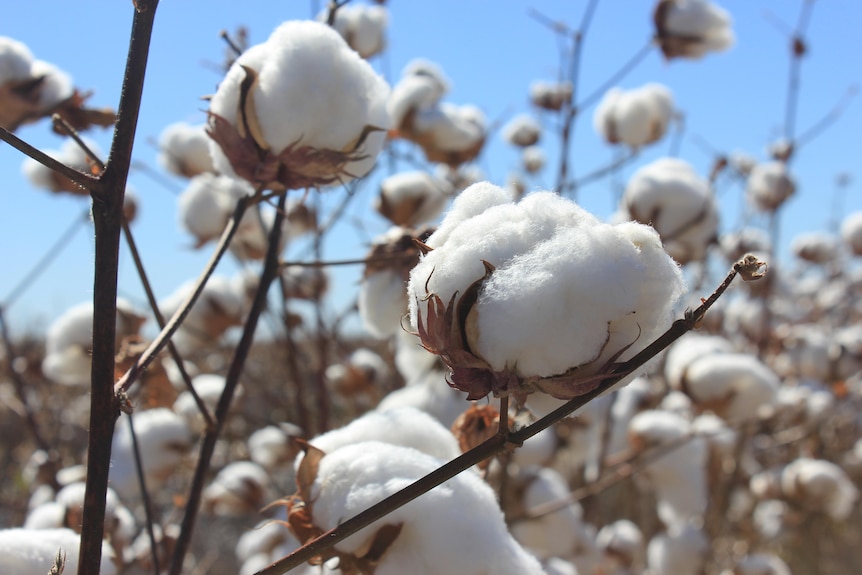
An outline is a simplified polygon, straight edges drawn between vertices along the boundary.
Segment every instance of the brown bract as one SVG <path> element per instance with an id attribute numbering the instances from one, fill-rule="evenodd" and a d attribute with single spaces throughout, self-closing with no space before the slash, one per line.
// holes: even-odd
<path id="1" fill-rule="evenodd" d="M 418 264 L 421 250 L 416 241 L 423 242 L 435 231 L 435 227 L 427 226 L 419 229 L 405 229 L 403 234 L 389 241 L 374 244 L 365 258 L 366 262 L 363 277 L 366 278 L 375 273 L 387 270 L 397 270 L 404 281 L 408 282 L 410 270 Z"/>
<path id="2" fill-rule="evenodd" d="M 347 172 L 346 167 L 349 163 L 360 161 L 369 157 L 360 151 L 368 135 L 382 129 L 372 126 L 365 126 L 356 140 L 341 150 L 320 149 L 294 142 L 277 154 L 272 152 L 262 133 L 254 102 L 254 90 L 258 80 L 258 73 L 250 67 L 242 66 L 246 76 L 240 86 L 236 126 L 217 114 L 208 111 L 208 134 L 220 147 L 238 176 L 248 181 L 257 188 L 279 191 L 329 185 L 357 177 Z"/>
<path id="3" fill-rule="evenodd" d="M 58 114 L 66 123 L 77 131 L 83 131 L 95 125 L 105 127 L 113 125 L 116 120 L 116 113 L 109 108 L 97 109 L 84 107 L 86 100 L 90 97 L 90 93 L 82 94 L 76 89 L 72 96 L 51 107 L 43 107 L 40 103 L 41 95 L 46 77 L 44 76 L 6 83 L 0 86 L 0 124 L 13 133 L 22 125 L 35 122 L 42 118 Z M 54 131 L 63 136 L 68 134 L 56 125 Z"/>

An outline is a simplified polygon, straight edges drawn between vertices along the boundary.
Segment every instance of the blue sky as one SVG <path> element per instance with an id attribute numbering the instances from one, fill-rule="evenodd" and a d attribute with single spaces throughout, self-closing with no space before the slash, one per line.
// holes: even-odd
<path id="1" fill-rule="evenodd" d="M 453 83 L 447 101 L 481 106 L 491 122 L 502 121 L 529 110 L 528 93 L 530 82 L 557 78 L 560 46 L 553 34 L 527 14 L 531 8 L 576 27 L 586 3 L 543 0 L 391 0 L 388 52 L 372 64 L 393 82 L 407 62 L 419 56 L 437 62 Z M 679 155 L 707 175 L 714 156 L 699 141 L 720 152 L 743 151 L 764 160 L 766 146 L 782 134 L 788 71 L 789 34 L 798 18 L 802 0 L 727 0 L 721 4 L 733 14 L 737 43 L 731 51 L 699 60 L 664 62 L 656 50 L 619 84 L 629 89 L 654 80 L 670 87 L 687 123 Z M 247 25 L 252 43 L 262 42 L 282 20 L 309 17 L 322 2 L 297 1 L 165 0 L 158 10 L 135 152 L 135 161 L 158 171 L 154 143 L 165 126 L 175 121 L 203 122 L 206 104 L 199 97 L 213 92 L 222 75 L 218 69 L 225 47 L 217 33 Z M 92 105 L 117 107 L 132 14 L 131 1 L 78 0 L 74 2 L 0 0 L 0 34 L 25 42 L 37 58 L 48 60 L 70 73 L 78 87 L 93 90 Z M 33 188 L 21 175 L 23 156 L 5 144 L 0 145 L 0 171 L 3 175 L 0 216 L 0 301 L 87 206 L 86 200 L 53 195 Z M 783 245 L 799 232 L 825 229 L 831 218 L 836 176 L 843 172 L 855 177 L 846 192 L 842 215 L 862 209 L 859 175 L 862 99 L 852 101 L 838 123 L 802 150 L 792 164 L 800 189 L 784 210 L 781 229 Z M 829 112 L 852 85 L 862 82 L 862 36 L 858 32 L 862 4 L 851 2 L 816 2 L 808 31 L 810 51 L 804 62 L 797 124 L 803 132 Z M 212 246 L 194 252 L 191 238 L 178 227 L 175 192 L 137 170 L 129 180 L 140 198 L 140 216 L 133 228 L 158 297 L 164 297 L 200 271 Z M 84 225 L 40 278 L 8 312 L 16 331 L 38 332 L 69 307 L 90 297 L 92 292 L 92 230 Z M 594 91 L 650 38 L 652 1 L 601 0 L 585 41 L 579 91 L 583 96 Z M 376 189 L 373 180 L 361 189 L 342 228 L 326 243 L 326 259 L 362 256 L 371 238 L 387 229 L 385 221 L 368 210 Z M 636 168 L 669 152 L 669 139 L 649 148 L 614 180 L 604 179 L 581 189 L 578 200 L 603 218 L 612 212 L 614 194 Z M 570 157 L 575 174 L 584 174 L 611 161 L 615 152 L 593 132 L 591 108 L 578 119 Z M 502 184 L 518 163 L 518 154 L 493 133 L 479 162 L 489 180 Z M 736 229 L 745 217 L 740 186 L 722 185 L 718 191 L 723 210 L 722 230 Z M 547 118 L 543 144 L 551 164 L 534 185 L 552 186 L 559 152 L 553 118 Z M 333 311 L 346 305 L 355 289 L 358 268 L 337 270 Z M 19 130 L 18 135 L 39 148 L 58 148 L 61 143 L 45 122 Z M 129 258 L 123 255 L 119 290 L 137 300 L 143 294 Z M 111 132 L 97 129 L 89 134 L 107 151 Z M 340 202 L 341 191 L 328 191 L 321 200 L 326 209 Z M 218 272 L 230 275 L 238 268 L 225 260 Z M 184 181 L 168 177 L 174 190 L 182 189 Z M 301 254 L 301 245 L 288 252 L 288 256 Z"/>

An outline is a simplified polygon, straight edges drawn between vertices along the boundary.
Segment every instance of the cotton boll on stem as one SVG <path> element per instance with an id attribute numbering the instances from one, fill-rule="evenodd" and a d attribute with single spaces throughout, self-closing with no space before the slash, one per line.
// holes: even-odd
<path id="1" fill-rule="evenodd" d="M 215 170 L 210 152 L 209 138 L 206 132 L 205 125 L 191 125 L 184 122 L 168 125 L 162 132 L 159 138 L 159 151 L 158 162 L 165 169 L 174 174 L 189 178 Z"/>
<path id="2" fill-rule="evenodd" d="M 699 59 L 709 52 L 720 52 L 728 49 L 734 44 L 734 35 L 731 29 L 731 17 L 724 9 L 706 0 L 659 0 L 654 11 L 654 22 L 656 26 L 656 40 L 666 59 L 680 58 Z"/>
<path id="3" fill-rule="evenodd" d="M 674 103 L 670 90 L 662 85 L 652 83 L 627 92 L 616 88 L 609 90 L 596 109 L 594 116 L 594 128 L 610 144 L 621 143 L 635 149 L 658 141 L 665 135 L 674 111 Z"/>
<path id="4" fill-rule="evenodd" d="M 753 168 L 748 178 L 746 193 L 749 200 L 756 209 L 763 212 L 774 212 L 784 204 L 789 198 L 795 194 L 796 188 L 795 181 L 790 174 L 785 163 L 775 161 L 758 164 Z"/>
<path id="5" fill-rule="evenodd" d="M 375 209 L 395 225 L 410 228 L 435 220 L 439 215 L 448 199 L 449 195 L 452 191 L 447 182 L 441 180 L 426 172 L 418 171 L 397 173 L 386 178 L 381 184 L 380 193 L 375 202 Z"/>

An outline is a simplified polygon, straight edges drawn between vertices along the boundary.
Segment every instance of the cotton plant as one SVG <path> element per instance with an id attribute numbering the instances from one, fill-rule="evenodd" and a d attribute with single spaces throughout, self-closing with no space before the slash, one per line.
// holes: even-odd
<path id="1" fill-rule="evenodd" d="M 853 212 L 845 217 L 841 224 L 840 233 L 843 241 L 845 245 L 854 256 L 862 255 L 862 212 Z"/>
<path id="2" fill-rule="evenodd" d="M 289 21 L 280 25 L 264 43 L 253 46 L 236 59 L 210 101 L 208 131 L 213 140 L 211 150 L 216 168 L 221 173 L 240 177 L 259 189 L 287 190 L 341 183 L 363 176 L 371 170 L 384 143 L 390 122 L 386 106 L 390 87 L 347 43 L 336 31 L 325 24 L 313 21 Z"/>
<path id="3" fill-rule="evenodd" d="M 766 341 L 769 336 L 771 327 L 770 322 L 771 315 L 768 301 L 763 298 L 747 297 L 737 297 L 725 302 L 723 309 L 723 321 L 725 332 L 735 338 L 742 336 L 751 342 L 757 343 Z"/>
<path id="4" fill-rule="evenodd" d="M 522 148 L 526 148 L 537 144 L 540 140 L 542 133 L 542 128 L 538 121 L 532 116 L 525 114 L 521 114 L 514 117 L 503 127 L 502 136 L 510 144 Z"/>
<path id="5" fill-rule="evenodd" d="M 687 162 L 674 158 L 661 158 L 639 169 L 628 182 L 621 202 L 625 216 L 644 224 L 649 224 L 657 230 L 668 253 L 681 264 L 704 260 L 709 246 L 717 241 L 718 206 L 708 183 L 700 177 Z"/>
<path id="6" fill-rule="evenodd" d="M 535 81 L 530 85 L 529 92 L 530 101 L 537 108 L 548 111 L 560 111 L 571 98 L 573 93 L 573 85 L 569 82 L 561 82 Z"/>
<path id="7" fill-rule="evenodd" d="M 377 575 L 458 573 L 463 575 L 544 573 L 537 559 L 522 548 L 508 531 L 493 491 L 476 473 L 462 473 L 335 545 L 322 558 L 337 557 L 342 573 L 373 572 Z M 286 500 L 289 524 L 301 542 L 314 537 L 405 487 L 439 467 L 444 461 L 412 448 L 374 441 L 365 441 L 344 446 L 329 452 L 312 452 L 303 459 L 297 493 Z"/>
<path id="8" fill-rule="evenodd" d="M 795 256 L 806 262 L 814 264 L 827 264 L 836 260 L 839 255 L 839 239 L 834 235 L 827 232 L 808 232 L 797 235 L 793 240 L 791 244 L 791 248 Z"/>
<path id="9" fill-rule="evenodd" d="M 655 7 L 653 18 L 656 29 L 656 41 L 666 59 L 682 58 L 696 60 L 711 52 L 723 52 L 730 48 L 735 40 L 732 28 L 732 20 L 730 14 L 718 5 L 708 0 L 659 0 Z"/>
<path id="10" fill-rule="evenodd" d="M 193 125 L 183 121 L 168 125 L 161 133 L 158 141 L 159 149 L 158 162 L 166 170 L 176 175 L 188 178 L 192 178 L 203 173 L 213 173 L 215 169 L 210 151 L 209 138 L 206 132 L 206 125 Z"/>
<path id="11" fill-rule="evenodd" d="M 536 390 L 560 399 L 570 398 L 593 390 L 613 363 L 631 357 L 669 325 L 672 308 L 684 289 L 679 268 L 663 250 L 657 232 L 638 223 L 604 224 L 569 200 L 548 192 L 533 193 L 514 205 L 504 190 L 488 183 L 471 186 L 458 197 L 437 231 L 427 239 L 428 252 L 412 271 L 408 286 L 411 324 L 428 350 L 441 356 L 450 369 L 450 383 L 475 400 L 491 393 L 497 396 L 513 395 L 522 402 Z"/>
<path id="12" fill-rule="evenodd" d="M 57 572 L 77 573 L 80 535 L 68 528 L 48 529 L 36 529 L 14 528 L 0 530 L 0 562 L 6 572 L 18 575 L 44 575 L 51 572 L 52 568 L 58 561 L 61 566 Z M 102 559 L 99 567 L 101 575 L 116 575 L 118 571 L 115 557 L 107 542 L 102 543 Z"/>
<path id="13" fill-rule="evenodd" d="M 630 90 L 623 90 L 619 88 L 612 88 L 606 93 L 596 109 L 593 119 L 595 129 L 605 141 L 611 144 L 623 144 L 634 149 L 656 142 L 664 137 L 674 113 L 674 103 L 672 93 L 666 86 L 655 83 L 649 83 L 641 87 Z"/>
<path id="14" fill-rule="evenodd" d="M 779 161 L 773 161 L 757 164 L 752 170 L 747 181 L 746 194 L 749 201 L 756 209 L 762 212 L 771 213 L 779 209 L 796 191 L 796 184 L 795 179 L 790 173 L 786 164 Z"/>
<path id="15" fill-rule="evenodd" d="M 437 219 L 454 191 L 449 183 L 433 174 L 418 170 L 397 173 L 387 177 L 380 183 L 380 192 L 375 201 L 375 210 L 397 227 L 414 228 L 420 225 L 429 223 Z"/>
<path id="16" fill-rule="evenodd" d="M 45 342 L 45 356 L 42 362 L 42 371 L 46 377 L 57 383 L 75 386 L 90 384 L 93 317 L 93 302 L 83 302 L 67 310 L 50 325 L 47 331 Z M 118 342 L 125 337 L 136 336 L 146 320 L 146 315 L 124 298 L 119 298 L 117 302 L 116 329 Z"/>
<path id="17" fill-rule="evenodd" d="M 349 46 L 363 58 L 368 59 L 378 54 L 384 50 L 386 45 L 385 33 L 388 25 L 389 16 L 386 6 L 381 4 L 350 4 L 337 6 L 332 26 L 345 40 Z M 329 14 L 329 10 L 325 10 L 318 17 L 318 21 L 325 22 Z"/>
<path id="18" fill-rule="evenodd" d="M 222 468 L 205 488 L 202 495 L 202 508 L 205 512 L 219 516 L 241 517 L 251 513 L 256 513 L 273 500 L 273 495 L 271 482 L 268 471 L 256 463 L 249 461 L 235 461 Z"/>

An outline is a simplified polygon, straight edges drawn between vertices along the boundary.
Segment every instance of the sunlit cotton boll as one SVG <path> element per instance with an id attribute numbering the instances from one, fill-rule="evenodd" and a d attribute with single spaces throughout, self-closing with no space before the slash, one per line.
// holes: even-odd
<path id="1" fill-rule="evenodd" d="M 193 177 L 178 198 L 178 215 L 182 227 L 196 238 L 195 247 L 200 247 L 220 237 L 232 215 L 240 198 L 252 195 L 254 191 L 248 183 L 230 177 L 217 175 L 207 172 Z M 253 212 L 249 211 L 243 218 L 257 216 Z"/>
<path id="2" fill-rule="evenodd" d="M 40 86 L 39 101 L 40 113 L 48 113 L 57 106 L 74 95 L 75 90 L 71 76 L 51 63 L 41 60 L 35 60 L 31 68 L 31 76 L 35 78 L 42 78 Z"/>
<path id="3" fill-rule="evenodd" d="M 333 26 L 349 45 L 353 49 L 363 58 L 369 58 L 381 52 L 385 47 L 385 33 L 388 22 L 388 12 L 385 6 L 381 5 L 359 4 L 353 5 L 340 5 L 335 14 Z M 325 22 L 330 14 L 328 8 L 318 16 L 318 21 Z"/>
<path id="4" fill-rule="evenodd" d="M 210 102 L 210 133 L 214 140 L 211 149 L 216 167 L 221 173 L 236 174 L 258 186 L 292 189 L 347 181 L 364 175 L 371 169 L 383 144 L 390 121 L 386 106 L 389 86 L 344 40 L 336 31 L 322 23 L 311 21 L 288 21 L 279 26 L 265 43 L 253 46 L 236 60 Z"/>
<path id="5" fill-rule="evenodd" d="M 665 533 L 658 534 L 650 540 L 647 551 L 648 565 L 648 574 L 653 575 L 699 575 L 704 567 L 709 549 L 709 542 L 702 531 L 694 527 L 687 526 L 680 529 L 672 529 Z"/>
<path id="6" fill-rule="evenodd" d="M 795 193 L 796 187 L 795 181 L 789 173 L 786 164 L 782 162 L 774 161 L 758 164 L 754 167 L 749 175 L 746 192 L 748 199 L 753 206 L 762 212 L 774 212 L 788 199 Z"/>
<path id="7" fill-rule="evenodd" d="M 709 354 L 718 353 L 729 353 L 733 351 L 731 343 L 726 339 L 720 336 L 703 335 L 695 332 L 689 332 L 683 336 L 672 345 L 665 356 L 664 373 L 668 385 L 675 389 L 680 389 L 687 370 L 694 361 Z"/>
<path id="8" fill-rule="evenodd" d="M 402 72 L 402 77 L 392 90 L 387 104 L 387 108 L 391 117 L 393 129 L 398 131 L 403 130 L 410 121 L 410 117 L 421 110 L 429 109 L 435 106 L 449 89 L 450 83 L 440 67 L 435 63 L 422 59 L 415 59 L 408 63 Z"/>
<path id="9" fill-rule="evenodd" d="M 673 307 L 685 287 L 678 267 L 663 250 L 657 233 L 650 227 L 632 222 L 615 225 L 605 224 L 569 200 L 547 191 L 532 194 L 513 205 L 503 189 L 486 183 L 473 185 L 460 195 L 438 229 L 426 242 L 432 249 L 412 271 L 408 287 L 411 325 L 422 335 L 423 344 L 449 362 L 452 384 L 477 399 L 488 394 L 526 393 L 538 389 L 561 399 L 586 392 L 577 381 L 544 379 L 577 369 L 576 376 L 589 376 L 599 371 L 612 358 L 625 361 L 668 327 Z M 475 293 L 475 302 L 455 315 L 462 324 L 454 331 L 462 341 L 452 341 L 441 310 L 446 306 L 461 305 L 467 292 Z M 531 381 L 529 389 L 510 384 L 512 377 Z"/>
<path id="10" fill-rule="evenodd" d="M 823 511 L 835 521 L 845 521 L 852 513 L 855 503 L 859 498 L 859 490 L 841 467 L 829 461 L 802 457 L 787 465 L 781 473 L 780 483 L 782 493 L 791 501 L 813 511 Z"/>
<path id="11" fill-rule="evenodd" d="M 610 144 L 622 143 L 632 148 L 636 148 L 656 142 L 665 135 L 674 110 L 673 98 L 669 89 L 661 84 L 650 83 L 638 88 L 626 91 L 616 88 L 609 90 L 596 109 L 593 120 L 596 131 Z"/>
<path id="12" fill-rule="evenodd" d="M 531 103 L 538 108 L 550 111 L 559 111 L 571 99 L 573 92 L 573 86 L 570 82 L 555 83 L 543 81 L 536 81 L 531 84 L 529 91 Z"/>
<path id="13" fill-rule="evenodd" d="M 801 234 L 795 237 L 792 242 L 791 247 L 795 255 L 799 258 L 805 261 L 816 264 L 824 264 L 833 261 L 838 257 L 839 249 L 838 238 L 832 234 L 825 232 L 810 232 Z"/>
<path id="14" fill-rule="evenodd" d="M 524 169 L 527 173 L 534 174 L 542 170 L 546 163 L 546 156 L 543 150 L 537 146 L 530 146 L 523 149 L 521 156 L 521 162 Z"/>
<path id="15" fill-rule="evenodd" d="M 482 575 L 488 573 L 507 575 L 540 574 L 544 572 L 536 559 L 522 548 L 509 533 L 492 489 L 475 473 L 462 473 L 336 545 L 337 550 L 362 556 L 368 551 L 374 535 L 385 525 L 401 525 L 400 530 L 378 562 L 374 571 L 375 575 L 385 575 L 457 573 L 461 575 Z M 323 457 L 311 490 L 314 525 L 324 530 L 330 529 L 438 468 L 444 461 L 413 449 L 377 442 L 365 442 L 343 447 Z"/>
<path id="16" fill-rule="evenodd" d="M 32 54 L 28 47 L 23 43 L 8 37 L 0 36 L 0 85 L 13 81 L 23 80 L 30 77 L 30 70 L 34 59 Z"/>
<path id="17" fill-rule="evenodd" d="M 474 160 L 482 150 L 486 136 L 486 120 L 484 114 L 477 107 L 470 105 L 457 106 L 446 101 L 432 108 L 418 111 L 413 118 L 409 138 L 421 147 L 428 161 L 442 163 L 455 166 Z"/>
<path id="18" fill-rule="evenodd" d="M 236 461 L 221 469 L 211 483 L 203 491 L 203 508 L 206 512 L 217 515 L 238 517 L 257 512 L 271 500 L 269 474 L 263 467 L 255 463 L 247 461 Z"/>
<path id="19" fill-rule="evenodd" d="M 214 172 L 214 167 L 210 149 L 210 139 L 207 134 L 205 125 L 193 125 L 183 122 L 179 122 L 167 126 L 162 132 L 159 138 L 159 149 L 158 162 L 165 169 L 174 174 L 185 177 L 190 178 L 205 172 Z"/>
<path id="20" fill-rule="evenodd" d="M 381 182 L 380 192 L 375 201 L 375 209 L 395 225 L 405 227 L 413 227 L 437 219 L 446 203 L 452 190 L 449 184 L 433 175 L 423 171 L 411 171 L 398 173 L 388 177 Z"/>
<path id="21" fill-rule="evenodd" d="M 734 44 L 734 35 L 731 27 L 732 21 L 728 12 L 708 0 L 658 0 L 653 17 L 656 27 L 656 39 L 666 59 L 676 58 L 699 59 L 708 53 L 725 51 Z"/>
<path id="22" fill-rule="evenodd" d="M 640 169 L 634 174 L 626 187 L 622 200 L 625 210 L 633 220 L 650 225 L 657 230 L 668 253 L 682 265 L 692 261 L 701 261 L 705 258 L 707 247 L 717 240 L 718 211 L 716 202 L 708 183 L 700 177 L 688 163 L 675 158 L 662 158 Z"/>
<path id="23" fill-rule="evenodd" d="M 842 223 L 841 228 L 841 236 L 846 245 L 850 250 L 852 254 L 857 256 L 862 255 L 862 212 L 854 212 L 847 216 Z"/>
<path id="24" fill-rule="evenodd" d="M 767 233 L 763 229 L 747 227 L 735 232 L 723 234 L 720 238 L 720 248 L 726 259 L 731 262 L 735 262 L 742 258 L 745 254 L 758 252 L 763 253 L 770 253 L 772 249 L 772 243 Z"/>
<path id="25" fill-rule="evenodd" d="M 63 573 L 76 573 L 78 568 L 78 558 L 80 543 L 80 536 L 69 528 L 53 529 L 25 529 L 17 528 L 0 530 L 0 563 L 6 573 L 18 575 L 44 575 L 50 572 L 59 551 L 66 555 Z M 99 569 L 100 575 L 116 575 L 117 570 L 113 560 L 113 553 L 107 541 L 102 543 L 102 557 Z"/>
<path id="26" fill-rule="evenodd" d="M 605 555 L 607 561 L 622 567 L 631 568 L 640 565 L 644 558 L 645 550 L 645 544 L 643 534 L 636 524 L 626 519 L 622 519 L 603 527 L 596 535 L 596 545 Z"/>
<path id="27" fill-rule="evenodd" d="M 524 113 L 513 118 L 504 126 L 502 135 L 507 142 L 515 146 L 522 147 L 526 147 L 534 145 L 540 140 L 542 130 L 540 125 L 536 119 Z"/>

